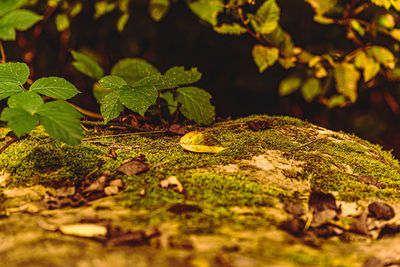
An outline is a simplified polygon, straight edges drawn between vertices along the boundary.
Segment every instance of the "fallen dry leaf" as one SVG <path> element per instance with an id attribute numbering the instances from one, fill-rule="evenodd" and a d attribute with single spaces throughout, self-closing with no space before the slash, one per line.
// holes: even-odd
<path id="1" fill-rule="evenodd" d="M 223 147 L 218 141 L 211 136 L 205 133 L 196 131 L 193 131 L 188 133 L 182 137 L 181 138 L 179 143 L 184 149 L 192 152 L 201 153 L 219 153 L 227 148 Z"/>
<path id="2" fill-rule="evenodd" d="M 385 203 L 379 202 L 374 202 L 370 204 L 369 203 L 368 209 L 371 215 L 374 217 L 379 220 L 388 220 L 392 219 L 395 215 L 394 209 L 389 205 Z"/>
<path id="3" fill-rule="evenodd" d="M 161 181 L 160 183 L 161 187 L 166 188 L 171 187 L 169 186 L 173 187 L 174 191 L 176 191 L 182 193 L 184 189 L 183 188 L 182 184 L 179 181 L 176 176 L 172 176 L 168 178 Z"/>
<path id="4" fill-rule="evenodd" d="M 119 193 L 119 188 L 116 186 L 108 186 L 104 188 L 104 192 L 107 196 L 114 195 Z"/>
<path id="5" fill-rule="evenodd" d="M 254 120 L 246 123 L 250 130 L 251 129 L 253 131 L 258 131 L 268 129 L 272 128 L 270 126 L 270 125 L 269 121 L 265 120 Z"/>
<path id="6" fill-rule="evenodd" d="M 127 162 L 123 164 L 119 167 L 118 166 L 117 171 L 124 173 L 124 174 L 129 176 L 138 174 L 139 173 L 146 171 L 150 169 L 150 165 L 144 162 L 146 160 L 144 155 L 141 155 L 141 156 L 133 158 Z"/>
<path id="7" fill-rule="evenodd" d="M 72 224 L 68 225 L 61 225 L 59 228 L 62 234 L 71 235 L 82 237 L 91 237 L 102 236 L 106 236 L 107 232 L 107 228 L 104 226 L 102 226 L 94 224 Z"/>
<path id="8" fill-rule="evenodd" d="M 186 131 L 185 133 L 185 127 L 183 125 L 177 124 L 173 124 L 169 126 L 168 131 L 170 133 L 180 135 L 185 135 Z"/>

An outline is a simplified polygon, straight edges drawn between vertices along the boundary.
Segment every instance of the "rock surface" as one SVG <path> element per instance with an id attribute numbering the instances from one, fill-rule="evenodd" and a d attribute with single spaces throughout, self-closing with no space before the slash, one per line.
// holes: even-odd
<path id="1" fill-rule="evenodd" d="M 251 116 L 246 118 L 216 124 L 207 128 L 187 127 L 187 131 L 197 130 L 213 136 L 227 149 L 217 154 L 194 153 L 186 151 L 178 144 L 180 137 L 163 134 L 104 132 L 89 131 L 80 146 L 69 146 L 53 141 L 39 128 L 28 137 L 9 147 L 0 157 L 1 176 L 0 237 L 0 266 L 157 266 L 361 266 L 375 260 L 388 264 L 400 261 L 400 223 L 400 166 L 398 161 L 378 146 L 348 134 L 332 131 L 289 117 Z M 117 171 L 118 167 L 127 162 L 138 162 L 144 171 L 129 176 Z M 171 177 L 176 177 L 168 186 L 161 186 L 161 182 Z M 112 157 L 107 156 L 111 148 L 116 152 Z"/>

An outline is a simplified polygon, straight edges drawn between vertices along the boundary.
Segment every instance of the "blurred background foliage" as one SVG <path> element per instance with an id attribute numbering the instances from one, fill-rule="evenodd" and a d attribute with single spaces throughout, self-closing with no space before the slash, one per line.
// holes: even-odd
<path id="1" fill-rule="evenodd" d="M 99 107 L 92 93 L 94 79 L 83 75 L 73 67 L 72 51 L 82 52 L 98 61 L 107 74 L 118 60 L 128 57 L 140 57 L 154 64 L 163 72 L 170 66 L 197 67 L 204 75 L 199 85 L 212 94 L 217 116 L 234 118 L 256 113 L 294 116 L 336 130 L 351 132 L 391 149 L 400 157 L 400 85 L 399 43 L 400 39 L 400 0 L 186 0 L 124 0 L 112 1 L 78 0 L 74 1 L 52 0 L 28 0 L 24 7 L 42 15 L 43 19 L 28 31 L 17 33 L 16 42 L 10 41 L 3 42 L 8 61 L 24 61 L 30 66 L 33 79 L 53 75 L 63 77 L 74 83 L 83 92 L 72 102 L 89 110 L 98 111 Z"/>

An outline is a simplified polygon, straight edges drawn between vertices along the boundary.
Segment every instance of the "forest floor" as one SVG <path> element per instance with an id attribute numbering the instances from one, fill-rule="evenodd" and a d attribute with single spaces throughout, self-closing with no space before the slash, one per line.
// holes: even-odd
<path id="1" fill-rule="evenodd" d="M 218 153 L 198 153 L 185 150 L 179 143 L 181 136 L 164 133 L 122 133 L 115 130 L 89 129 L 81 145 L 71 146 L 53 140 L 40 128 L 12 145 L 0 155 L 0 266 L 133 266 L 284 266 L 395 266 L 400 260 L 400 214 L 400 163 L 387 151 L 355 136 L 339 132 L 334 132 L 290 117 L 251 116 L 237 120 L 217 123 L 210 127 L 187 127 L 185 131 L 198 131 L 219 141 L 226 149 Z M 4 128 L 2 137 L 8 132 Z"/>

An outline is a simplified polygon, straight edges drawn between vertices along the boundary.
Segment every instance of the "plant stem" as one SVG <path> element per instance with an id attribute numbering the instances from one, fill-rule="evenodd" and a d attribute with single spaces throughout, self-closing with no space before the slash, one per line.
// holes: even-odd
<path id="1" fill-rule="evenodd" d="M 81 113 L 87 117 L 97 119 L 103 120 L 103 116 L 102 118 L 101 114 L 87 110 L 84 109 L 75 105 L 64 100 L 55 99 L 61 101 L 62 101 L 70 105 L 76 109 Z"/>
<path id="2" fill-rule="evenodd" d="M 0 42 L 0 54 L 1 56 L 0 63 L 6 63 L 6 57 L 3 45 L 1 41 Z"/>

